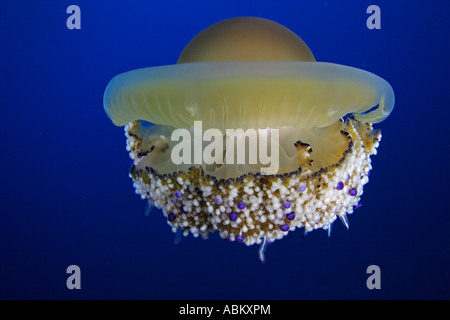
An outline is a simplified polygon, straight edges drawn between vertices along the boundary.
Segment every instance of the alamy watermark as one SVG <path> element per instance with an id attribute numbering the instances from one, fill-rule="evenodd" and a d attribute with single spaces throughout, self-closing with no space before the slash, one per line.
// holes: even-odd
<path id="1" fill-rule="evenodd" d="M 69 30 L 81 29 L 81 10 L 79 6 L 75 5 L 71 5 L 66 8 L 66 13 L 71 15 L 67 18 L 66 25 Z M 367 8 L 366 13 L 371 15 L 367 18 L 366 25 L 369 30 L 377 29 L 381 29 L 381 10 L 379 6 L 375 5 L 371 5 Z"/>
<path id="2" fill-rule="evenodd" d="M 77 29 L 81 29 L 81 10 L 79 6 L 75 5 L 71 5 L 67 7 L 66 12 L 66 13 L 71 15 L 66 19 L 66 25 L 69 30 Z"/>
<path id="3" fill-rule="evenodd" d="M 172 148 L 171 155 L 171 160 L 175 165 L 186 164 L 204 164 L 208 165 L 239 164 L 260 165 L 259 169 L 260 173 L 264 175 L 277 173 L 279 168 L 279 130 L 270 128 L 262 129 L 226 129 L 225 134 L 219 129 L 212 128 L 202 131 L 202 121 L 195 121 L 193 130 L 183 129 L 178 129 L 174 130 L 171 136 L 171 142 L 179 142 Z M 203 142 L 210 142 L 204 147 Z"/>
<path id="4" fill-rule="evenodd" d="M 367 18 L 366 25 L 369 30 L 377 29 L 381 29 L 381 10 L 379 6 L 375 5 L 371 5 L 367 8 L 366 13 L 371 15 Z"/>
<path id="5" fill-rule="evenodd" d="M 369 290 L 377 289 L 381 289 L 381 270 L 379 266 L 377 265 L 371 265 L 367 267 L 366 273 L 371 275 L 367 278 L 366 285 Z"/>
<path id="6" fill-rule="evenodd" d="M 66 272 L 66 273 L 71 275 L 66 279 L 66 285 L 69 290 L 77 289 L 81 289 L 81 270 L 79 266 L 75 265 L 71 265 L 67 267 Z"/>

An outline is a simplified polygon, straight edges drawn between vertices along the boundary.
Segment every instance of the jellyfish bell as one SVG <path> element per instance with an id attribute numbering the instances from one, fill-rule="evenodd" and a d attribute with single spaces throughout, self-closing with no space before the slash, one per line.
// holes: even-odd
<path id="1" fill-rule="evenodd" d="M 233 61 L 237 62 L 250 61 L 316 61 L 309 47 L 295 33 L 281 25 L 272 21 L 260 18 L 244 17 L 239 17 L 221 21 L 205 29 L 192 39 L 186 46 L 180 55 L 177 63 L 210 62 L 218 62 Z"/>
<path id="2" fill-rule="evenodd" d="M 372 123 L 383 121 L 394 108 L 394 95 L 391 86 L 384 80 L 370 72 L 346 66 L 316 61 L 309 47 L 292 31 L 270 20 L 248 17 L 242 17 L 221 21 L 200 32 L 182 51 L 177 64 L 133 70 L 114 77 L 107 86 L 104 96 L 104 110 L 116 126 L 125 126 L 128 150 L 133 161 L 130 173 L 136 192 L 162 210 L 174 232 L 205 236 L 217 230 L 222 238 L 251 245 L 261 243 L 260 255 L 264 252 L 266 244 L 282 238 L 291 231 L 301 227 L 307 232 L 320 228 L 329 230 L 338 216 L 344 221 L 358 204 L 371 167 L 370 155 L 375 154 L 381 137 L 380 131 L 372 129 Z M 195 133 L 195 122 L 202 123 L 202 132 L 214 128 L 224 133 L 216 139 L 224 141 L 221 156 L 225 160 L 231 149 L 225 131 L 231 129 L 240 130 L 236 138 L 254 130 L 258 139 L 269 136 L 268 145 L 279 154 L 279 166 L 275 172 L 260 172 L 263 161 L 259 158 L 256 163 L 227 163 L 223 161 L 212 163 L 174 163 L 171 156 L 178 143 L 172 139 L 174 132 L 183 128 Z M 192 153 L 203 153 L 209 145 L 202 145 L 200 149 L 192 148 Z M 253 154 L 247 150 L 244 158 L 249 159 Z"/>
<path id="3" fill-rule="evenodd" d="M 308 46 L 290 30 L 274 22 L 265 19 L 245 17 L 228 19 L 211 26 L 200 33 L 185 47 L 176 65 L 146 68 L 123 73 L 112 79 L 106 89 L 104 99 L 105 110 L 115 124 L 121 126 L 137 119 L 145 120 L 152 123 L 187 128 L 191 127 L 194 121 L 202 121 L 204 128 L 257 128 L 286 126 L 291 127 L 323 127 L 331 124 L 351 112 L 355 118 L 374 123 L 384 120 L 392 110 L 394 103 L 393 90 L 386 81 L 367 71 L 330 63 L 316 62 Z M 375 110 L 364 114 L 377 105 Z"/>

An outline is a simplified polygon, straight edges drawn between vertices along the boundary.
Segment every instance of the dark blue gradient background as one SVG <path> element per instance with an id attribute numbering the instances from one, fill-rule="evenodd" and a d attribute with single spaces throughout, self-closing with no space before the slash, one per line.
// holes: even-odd
<path id="1" fill-rule="evenodd" d="M 0 2 L 0 134 L 1 138 L 0 177 L 0 299 L 379 299 L 448 299 L 450 278 L 449 141 L 449 1 L 353 1 L 347 0 L 309 1 L 158 1 L 64 0 L 21 1 L 5 0 Z M 391 116 L 378 126 L 384 133 L 377 157 L 373 157 L 373 171 L 362 199 L 363 207 L 350 218 L 350 231 L 336 223 L 330 239 L 323 230 L 312 231 L 304 241 L 298 231 L 271 245 L 266 252 L 267 264 L 260 265 L 256 248 L 223 241 L 215 234 L 206 241 L 189 237 L 174 246 L 172 233 L 159 209 L 144 217 L 145 203 L 134 192 L 128 171 L 131 164 L 126 151 L 123 129 L 114 126 L 103 111 L 102 96 L 108 81 L 116 74 L 137 68 L 175 63 L 182 49 L 195 34 L 217 21 L 235 16 L 257 16 L 274 20 L 288 27 L 304 39 L 318 60 L 339 63 L 369 70 L 388 80 L 396 92 L 396 106 Z M 81 7 L 82 30 L 66 29 L 66 8 L 73 3 Z M 369 291 L 366 287 L 366 268 L 373 264 L 380 265 L 382 290 Z M 80 265 L 82 289 L 70 291 L 66 287 L 66 267 L 72 264 Z M 366 8 L 372 4 L 380 5 L 382 14 L 382 30 L 368 30 Z"/>

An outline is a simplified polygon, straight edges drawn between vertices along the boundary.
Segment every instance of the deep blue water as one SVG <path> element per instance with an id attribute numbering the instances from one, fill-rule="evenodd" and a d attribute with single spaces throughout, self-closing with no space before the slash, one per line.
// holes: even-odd
<path id="1" fill-rule="evenodd" d="M 21 1 L 5 0 L 0 2 L 0 108 L 2 152 L 0 159 L 0 299 L 113 299 L 126 298 L 161 299 L 389 299 L 450 298 L 450 269 L 449 150 L 449 13 L 450 1 L 368 1 L 364 0 L 292 1 L 128 1 L 96 0 Z M 131 164 L 126 151 L 123 129 L 114 126 L 103 111 L 102 96 L 108 81 L 116 74 L 137 68 L 175 63 L 182 49 L 195 34 L 217 21 L 235 16 L 257 16 L 273 20 L 293 30 L 309 45 L 317 60 L 339 63 L 369 70 L 388 80 L 396 93 L 396 107 L 389 118 L 375 127 L 382 129 L 383 138 L 377 155 L 373 157 L 373 169 L 362 199 L 363 207 L 350 218 L 350 230 L 337 223 L 330 239 L 323 230 L 312 232 L 304 241 L 298 231 L 271 245 L 266 252 L 267 264 L 260 265 L 256 248 L 223 241 L 215 233 L 208 241 L 187 237 L 178 245 L 173 244 L 174 236 L 158 209 L 144 217 L 145 203 L 134 192 L 128 171 Z M 81 267 L 81 290 L 67 290 L 66 285 L 66 267 L 73 264 Z M 368 30 L 366 8 L 372 4 L 381 6 L 382 30 Z M 81 30 L 68 30 L 66 9 L 71 3 L 81 7 Z M 381 290 L 368 290 L 366 268 L 373 263 L 381 268 Z"/>

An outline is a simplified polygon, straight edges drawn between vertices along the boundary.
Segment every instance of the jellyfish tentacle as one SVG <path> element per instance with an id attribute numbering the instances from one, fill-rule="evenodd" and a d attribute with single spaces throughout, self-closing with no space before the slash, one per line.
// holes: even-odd
<path id="1" fill-rule="evenodd" d="M 306 240 L 308 232 L 306 229 L 305 227 L 304 232 L 302 236 L 304 240 Z"/>
<path id="2" fill-rule="evenodd" d="M 149 202 L 147 202 L 144 215 L 147 216 L 149 216 L 154 207 L 154 203 L 150 200 L 147 201 Z"/>
<path id="3" fill-rule="evenodd" d="M 342 223 L 347 229 L 348 231 L 349 227 L 349 222 L 346 214 L 342 215 L 339 216 L 339 217 Z"/>
<path id="4" fill-rule="evenodd" d="M 177 229 L 176 234 L 175 232 L 174 243 L 175 245 L 179 244 L 181 242 L 183 235 L 183 230 L 181 229 Z"/>
<path id="5" fill-rule="evenodd" d="M 260 262 L 263 263 L 267 262 L 266 261 L 265 256 L 265 252 L 267 248 L 268 242 L 266 236 L 264 236 L 261 244 L 260 245 L 258 252 Z"/>
<path id="6" fill-rule="evenodd" d="M 328 227 L 327 233 L 329 238 L 330 236 L 331 238 L 332 226 L 333 225 L 331 222 Z"/>

